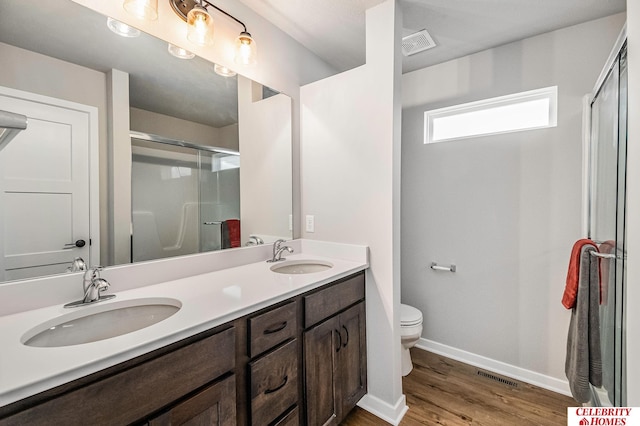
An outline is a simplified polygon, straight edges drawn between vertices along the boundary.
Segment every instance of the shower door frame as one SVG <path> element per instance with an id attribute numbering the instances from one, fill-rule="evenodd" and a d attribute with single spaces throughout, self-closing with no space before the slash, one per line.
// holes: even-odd
<path id="1" fill-rule="evenodd" d="M 618 82 L 617 103 L 618 105 L 617 117 L 616 190 L 616 228 L 615 232 L 617 256 L 619 236 L 622 236 L 622 254 L 616 257 L 615 270 L 616 281 L 615 288 L 615 325 L 614 380 L 614 400 L 609 402 L 614 406 L 626 406 L 626 358 L 625 354 L 626 338 L 625 292 L 626 274 L 626 238 L 626 164 L 621 177 L 620 164 L 621 156 L 626 163 L 626 139 L 627 113 L 625 108 L 625 118 L 621 119 L 621 106 L 620 79 Z M 591 94 L 586 95 L 583 100 L 583 219 L 582 226 L 583 234 L 592 239 L 592 209 L 594 185 L 593 173 L 596 155 L 592 138 L 592 106 L 611 73 L 617 70 L 619 79 L 621 74 L 620 66 L 623 50 L 626 58 L 626 23 L 618 37 Z M 603 404 L 599 396 L 601 392 L 591 385 L 593 400 L 598 407 Z M 620 194 L 621 178 L 622 182 L 622 213 L 620 209 Z M 625 137 L 622 144 L 621 134 L 622 124 L 624 124 Z"/>

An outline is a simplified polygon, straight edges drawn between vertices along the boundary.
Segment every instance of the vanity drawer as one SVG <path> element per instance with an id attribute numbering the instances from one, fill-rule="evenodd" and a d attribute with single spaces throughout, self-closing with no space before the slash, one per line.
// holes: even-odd
<path id="1" fill-rule="evenodd" d="M 298 380 L 298 349 L 297 340 L 293 340 L 268 354 L 254 361 L 249 363 L 251 421 L 251 425 L 264 425 L 269 424 L 293 405 L 297 404 L 299 387 Z"/>
<path id="2" fill-rule="evenodd" d="M 298 426 L 301 424 L 300 419 L 299 408 L 296 406 L 291 410 L 284 416 L 273 424 L 272 426 Z"/>
<path id="3" fill-rule="evenodd" d="M 309 295 L 303 297 L 304 305 L 304 314 L 305 322 L 304 327 L 308 328 L 359 301 L 364 299 L 365 295 L 365 278 L 364 273 L 360 273 Z"/>
<path id="4" fill-rule="evenodd" d="M 295 336 L 297 329 L 296 313 L 297 303 L 293 301 L 282 306 L 248 319 L 249 341 L 249 356 L 252 358 L 262 353 Z"/>
<path id="5" fill-rule="evenodd" d="M 131 424 L 168 405 L 235 368 L 235 328 L 231 327 L 225 330 L 120 372 L 59 396 L 20 412 L 10 417 L 0 420 L 0 425 L 83 425 L 87 424 L 98 425 Z"/>
<path id="6" fill-rule="evenodd" d="M 236 385 L 235 376 L 233 375 L 211 385 L 177 404 L 167 411 L 158 416 L 152 418 L 147 422 L 147 426 L 197 425 L 223 426 L 227 425 L 234 424 L 236 420 Z"/>

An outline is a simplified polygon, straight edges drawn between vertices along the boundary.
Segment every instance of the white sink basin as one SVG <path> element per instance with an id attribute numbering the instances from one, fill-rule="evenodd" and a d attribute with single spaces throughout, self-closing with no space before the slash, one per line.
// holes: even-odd
<path id="1" fill-rule="evenodd" d="M 292 260 L 290 261 L 285 261 L 275 265 L 270 268 L 273 272 L 284 274 L 306 274 L 319 272 L 327 270 L 333 267 L 333 264 L 324 261 L 312 260 Z"/>
<path id="2" fill-rule="evenodd" d="M 155 324 L 173 315 L 183 306 L 178 300 L 167 298 L 145 298 L 141 299 L 126 300 L 102 305 L 98 304 L 75 310 L 70 313 L 41 324 L 35 327 L 23 335 L 21 341 L 24 345 L 36 347 L 56 347 L 76 345 L 98 341 L 126 334 Z"/>

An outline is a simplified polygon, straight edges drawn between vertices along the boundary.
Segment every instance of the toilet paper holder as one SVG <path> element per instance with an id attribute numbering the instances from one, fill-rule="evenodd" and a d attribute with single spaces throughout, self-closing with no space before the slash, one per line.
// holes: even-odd
<path id="1" fill-rule="evenodd" d="M 430 266 L 431 269 L 434 270 L 447 271 L 452 272 L 456 272 L 456 266 L 457 265 L 453 264 L 446 266 L 440 265 L 435 262 L 432 262 Z"/>

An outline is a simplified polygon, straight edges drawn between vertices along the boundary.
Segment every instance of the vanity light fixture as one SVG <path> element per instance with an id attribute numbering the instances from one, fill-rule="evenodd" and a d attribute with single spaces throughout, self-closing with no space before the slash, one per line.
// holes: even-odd
<path id="1" fill-rule="evenodd" d="M 108 16 L 107 21 L 107 25 L 110 30 L 116 34 L 123 37 L 132 38 L 140 36 L 141 32 L 137 29 L 114 19 Z"/>
<path id="2" fill-rule="evenodd" d="M 236 39 L 235 46 L 235 55 L 234 60 L 237 64 L 244 65 L 253 65 L 257 63 L 257 44 L 251 35 L 247 30 L 246 25 L 241 21 L 225 11 L 214 5 L 207 0 L 169 0 L 170 3 L 176 14 L 186 21 L 188 26 L 187 37 L 191 42 L 203 46 L 213 43 L 213 21 L 207 9 L 207 6 L 211 7 L 242 25 L 243 30 Z"/>
<path id="3" fill-rule="evenodd" d="M 214 64 L 214 72 L 219 75 L 225 77 L 232 77 L 238 74 L 234 71 L 228 68 L 218 64 Z"/>
<path id="4" fill-rule="evenodd" d="M 168 43 L 168 52 L 175 57 L 181 59 L 191 59 L 195 57 L 195 54 L 185 49 L 175 45 Z"/>
<path id="5" fill-rule="evenodd" d="M 152 21 L 158 19 L 158 0 L 124 0 L 123 4 L 123 8 L 130 14 L 135 17 L 142 20 L 147 20 Z"/>

